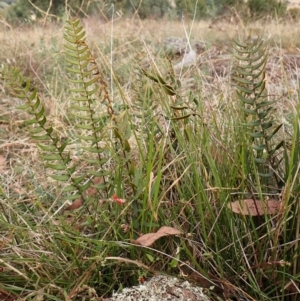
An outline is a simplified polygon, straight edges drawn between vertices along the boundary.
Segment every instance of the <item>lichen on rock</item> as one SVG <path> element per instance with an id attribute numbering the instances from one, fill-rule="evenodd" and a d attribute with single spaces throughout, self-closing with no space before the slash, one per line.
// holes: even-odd
<path id="1" fill-rule="evenodd" d="M 209 298 L 206 296 L 201 287 L 194 286 L 187 281 L 183 281 L 177 278 L 169 276 L 162 275 L 158 275 L 145 282 L 144 284 L 130 288 L 126 288 L 120 293 L 115 293 L 112 297 L 106 300 L 115 301 L 137 301 L 135 300 L 144 301 L 184 301 L 209 301 Z"/>

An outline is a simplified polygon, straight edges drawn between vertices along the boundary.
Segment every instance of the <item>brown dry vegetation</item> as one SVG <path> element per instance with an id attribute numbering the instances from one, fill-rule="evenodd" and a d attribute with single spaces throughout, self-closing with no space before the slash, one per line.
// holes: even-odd
<path id="1" fill-rule="evenodd" d="M 223 124 L 224 112 L 235 106 L 233 88 L 230 77 L 232 64 L 232 39 L 241 39 L 250 33 L 252 37 L 261 36 L 268 46 L 268 62 L 266 68 L 266 79 L 269 99 L 277 99 L 276 108 L 276 117 L 284 123 L 295 110 L 298 102 L 298 91 L 300 79 L 300 24 L 274 21 L 268 23 L 258 22 L 248 24 L 204 21 L 187 23 L 164 21 L 120 19 L 110 23 L 104 23 L 94 17 L 82 20 L 86 31 L 87 41 L 109 87 L 115 103 L 122 101 L 117 88 L 111 84 L 110 61 L 113 55 L 112 67 L 114 75 L 123 91 L 128 107 L 131 107 L 135 95 L 133 89 L 137 80 L 136 69 L 150 67 L 164 75 L 170 70 L 170 62 L 172 66 L 182 59 L 174 54 L 167 56 L 163 49 L 165 39 L 171 37 L 185 38 L 185 28 L 190 34 L 189 38 L 192 44 L 198 41 L 205 43 L 206 49 L 198 54 L 197 65 L 190 68 L 185 68 L 177 75 L 181 82 L 180 92 L 187 100 L 190 91 L 198 96 L 203 105 L 203 122 L 209 126 L 213 119 L 224 132 Z M 38 153 L 37 145 L 30 139 L 23 122 L 29 116 L 15 107 L 23 103 L 18 98 L 7 95 L 4 89 L 0 84 L 0 195 L 4 195 L 21 208 L 39 207 L 39 216 L 30 216 L 30 210 L 26 212 L 26 218 L 33 220 L 34 224 L 41 225 L 45 219 L 50 220 L 53 224 L 65 222 L 80 230 L 86 222 L 81 216 L 74 225 L 72 220 L 60 221 L 48 214 L 50 209 L 66 205 L 61 203 L 55 181 L 45 176 L 46 172 Z M 64 70 L 63 25 L 52 23 L 43 26 L 39 24 L 8 29 L 3 26 L 0 31 L 0 62 L 19 68 L 24 75 L 28 76 L 39 89 L 41 97 L 54 128 L 64 137 L 70 135 L 71 122 L 68 107 L 70 101 L 67 78 Z M 0 252 L 15 252 L 15 256 L 20 258 L 29 256 L 20 246 L 9 249 L 15 235 L 12 230 L 1 234 Z M 22 278 L 30 270 L 39 270 L 39 253 L 33 255 L 36 261 L 33 268 L 30 263 L 16 273 Z M 224 153 L 219 146 L 213 145 L 211 151 L 217 165 L 223 159 Z M 42 233 L 29 233 L 27 239 L 37 248 Z M 207 187 L 213 205 L 217 198 L 218 187 Z M 79 288 L 90 276 L 89 271 L 81 282 L 74 279 L 74 288 Z M 50 253 L 45 248 L 39 251 L 52 258 L 57 255 L 63 257 L 63 253 Z M 0 267 L 12 273 L 16 272 L 8 262 L 5 266 L 1 260 Z M 182 227 L 189 222 L 189 218 L 182 213 Z M 64 293 L 57 283 L 55 289 L 62 297 Z M 201 249 L 202 245 L 195 251 L 197 242 L 191 248 L 196 253 Z M 43 276 L 51 278 L 51 268 Z M 52 236 L 46 232 L 49 236 L 47 244 L 52 242 Z M 53 287 L 45 287 L 45 292 L 50 292 Z M 7 295 L 7 287 L 0 294 Z M 73 271 L 76 276 L 81 277 L 78 271 Z M 115 222 L 121 217 L 120 211 Z M 74 158 L 77 150 L 73 148 Z M 208 218 L 210 213 L 204 212 Z M 176 178 L 180 176 L 174 172 Z M 206 253 L 207 258 L 211 255 Z"/>
<path id="2" fill-rule="evenodd" d="M 186 71 L 183 75 L 192 87 L 194 81 L 190 73 L 196 74 L 203 78 L 202 96 L 217 98 L 221 88 L 226 101 L 230 96 L 227 77 L 230 66 L 232 39 L 242 38 L 250 32 L 254 36 L 261 36 L 269 47 L 268 73 L 267 78 L 270 94 L 296 93 L 298 86 L 300 56 L 299 52 L 300 42 L 300 28 L 297 23 L 257 22 L 251 24 L 204 21 L 189 22 L 185 25 L 180 22 L 145 20 L 117 20 L 113 23 L 104 23 L 94 17 L 82 20 L 87 33 L 88 42 L 94 53 L 95 57 L 104 62 L 109 62 L 111 53 L 110 45 L 113 34 L 113 52 L 115 73 L 121 72 L 129 66 L 144 67 L 146 63 L 156 64 L 162 73 L 167 67 L 161 56 L 165 38 L 173 37 L 185 38 L 185 29 L 187 30 L 191 41 L 200 41 L 206 44 L 207 50 L 198 56 L 200 69 Z M 62 65 L 63 61 L 63 25 L 52 23 L 42 27 L 42 24 L 10 29 L 3 27 L 0 33 L 1 48 L 0 55 L 0 61 L 19 68 L 23 74 L 30 77 L 45 93 L 47 109 L 56 115 L 58 111 L 63 114 L 63 108 L 56 106 L 65 106 L 56 99 L 60 97 L 60 90 L 65 83 L 60 81 L 59 77 L 63 75 Z M 127 82 L 123 82 L 126 91 Z M 171 63 L 179 62 L 179 58 Z M 45 79 L 52 79 L 46 83 Z"/>

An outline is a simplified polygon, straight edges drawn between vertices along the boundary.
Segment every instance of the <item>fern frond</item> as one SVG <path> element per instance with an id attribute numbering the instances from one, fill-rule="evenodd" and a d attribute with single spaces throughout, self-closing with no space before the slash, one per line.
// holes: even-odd
<path id="1" fill-rule="evenodd" d="M 275 183 L 279 184 L 279 178 L 275 171 L 278 164 L 278 159 L 276 152 L 283 143 L 274 140 L 276 134 L 282 125 L 275 122 L 272 114 L 276 100 L 269 100 L 265 85 L 265 68 L 267 61 L 267 53 L 262 40 L 258 39 L 254 40 L 249 39 L 242 43 L 234 41 L 235 73 L 233 80 L 235 83 L 237 96 L 240 101 L 240 108 L 243 113 L 244 128 L 249 138 L 249 143 L 255 153 L 254 161 L 260 177 L 266 179 L 275 179 Z"/>
<path id="2" fill-rule="evenodd" d="M 85 33 L 79 20 L 67 21 L 68 24 L 65 28 L 65 39 L 67 42 L 65 45 L 65 52 L 66 60 L 69 65 L 66 70 L 68 71 L 70 84 L 73 86 L 70 88 L 72 105 L 71 106 L 72 114 L 75 120 L 74 124 L 76 137 L 81 144 L 82 149 L 85 154 L 82 158 L 87 162 L 90 167 L 87 171 L 87 175 L 100 177 L 105 175 L 105 170 L 104 165 L 108 159 L 102 154 L 106 148 L 106 144 L 105 140 L 109 123 L 115 120 L 114 111 L 112 107 L 112 102 L 108 92 L 107 86 L 101 75 L 100 71 L 90 50 L 85 41 Z"/>
<path id="3" fill-rule="evenodd" d="M 60 182 L 66 182 L 64 199 L 72 199 L 83 198 L 82 192 L 88 188 L 91 182 L 87 181 L 78 181 L 78 178 L 75 174 L 76 166 L 72 161 L 70 154 L 66 149 L 69 143 L 69 140 L 61 140 L 58 134 L 52 127 L 45 114 L 45 109 L 41 101 L 36 88 L 31 86 L 30 80 L 24 78 L 18 69 L 4 66 L 0 71 L 0 76 L 4 83 L 6 88 L 14 95 L 19 98 L 24 100 L 25 104 L 18 108 L 27 112 L 32 118 L 25 121 L 27 127 L 32 139 L 34 139 L 42 152 L 41 156 L 45 162 L 45 166 L 53 172 L 50 176 L 54 179 Z"/>

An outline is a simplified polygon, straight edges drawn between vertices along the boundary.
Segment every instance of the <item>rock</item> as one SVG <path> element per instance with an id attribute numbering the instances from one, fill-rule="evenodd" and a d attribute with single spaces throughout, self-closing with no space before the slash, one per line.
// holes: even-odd
<path id="1" fill-rule="evenodd" d="M 2 1 L 0 1 L 0 9 L 3 9 L 9 6 L 6 2 Z"/>
<path id="2" fill-rule="evenodd" d="M 174 301 L 209 301 L 209 299 L 204 293 L 201 287 L 194 286 L 187 281 L 183 281 L 177 278 L 163 275 L 158 275 L 145 282 L 144 284 L 130 288 L 125 288 L 121 293 L 117 293 L 113 295 L 113 297 L 104 300 L 111 301 Z"/>
<path id="3" fill-rule="evenodd" d="M 163 42 L 164 49 L 165 49 L 168 54 L 175 56 L 180 56 L 185 54 L 189 52 L 190 48 L 194 49 L 197 54 L 199 54 L 205 51 L 206 49 L 206 44 L 201 41 L 196 41 L 192 44 L 190 46 L 188 42 L 186 39 L 177 37 L 168 37 L 170 38 L 166 38 Z"/>
<path id="4" fill-rule="evenodd" d="M 186 66 L 189 66 L 196 65 L 197 61 L 197 55 L 195 51 L 194 50 L 190 50 L 189 52 L 185 54 L 182 60 L 182 61 L 175 65 L 174 66 L 174 70 L 176 71 L 181 69 Z"/>

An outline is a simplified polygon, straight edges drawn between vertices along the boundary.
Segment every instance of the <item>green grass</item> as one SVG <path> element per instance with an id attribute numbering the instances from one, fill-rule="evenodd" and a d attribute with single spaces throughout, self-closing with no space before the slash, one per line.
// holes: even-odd
<path id="1" fill-rule="evenodd" d="M 64 182 L 54 180 L 50 176 L 57 172 L 58 162 L 53 163 L 52 168 L 45 168 L 50 159 L 43 159 L 25 121 L 32 118 L 29 113 L 15 109 L 23 102 L 3 93 L 0 121 L 1 137 L 1 156 L 4 160 L 0 178 L 1 211 L 0 224 L 2 239 L 0 243 L 0 287 L 2 295 L 14 294 L 28 300 L 35 300 L 40 293 L 48 300 L 63 300 L 77 297 L 83 285 L 94 288 L 99 296 L 108 296 L 115 290 L 138 283 L 142 275 L 152 276 L 153 270 L 175 275 L 184 274 L 201 285 L 201 275 L 224 286 L 224 297 L 212 289 L 210 298 L 243 296 L 253 300 L 296 300 L 299 288 L 299 158 L 299 113 L 297 93 L 293 90 L 292 75 L 281 65 L 283 73 L 268 84 L 280 85 L 288 91 L 284 96 L 269 93 L 274 101 L 273 121 L 278 124 L 284 121 L 284 125 L 274 136 L 274 141 L 285 141 L 276 154 L 279 161 L 274 172 L 283 181 L 282 190 L 274 192 L 268 185 L 275 185 L 272 177 L 269 182 L 257 174 L 261 166 L 255 164 L 256 154 L 252 149 L 241 108 L 243 102 L 236 95 L 229 74 L 224 77 L 214 74 L 214 61 L 220 58 L 212 47 L 202 56 L 205 60 L 204 69 L 184 69 L 182 75 L 169 74 L 170 64 L 157 42 L 161 37 L 156 37 L 148 46 L 139 33 L 126 43 L 117 24 L 114 46 L 117 48 L 112 69 L 110 65 L 111 46 L 108 31 L 100 37 L 87 34 L 86 44 L 93 43 L 92 51 L 109 94 L 104 103 L 104 93 L 97 98 L 95 113 L 101 116 L 101 161 L 88 164 L 87 159 L 95 159 L 94 155 L 81 147 L 88 144 L 76 137 L 80 120 L 71 107 L 74 94 L 70 92 L 62 42 L 57 32 L 48 31 L 45 40 L 36 40 L 28 63 L 28 43 L 18 44 L 23 50 L 15 60 L 15 64 L 38 88 L 48 121 L 62 143 L 70 138 L 67 147 L 71 159 L 68 163 L 76 168 L 76 175 L 85 175 L 93 168 L 99 169 L 106 181 L 100 182 L 96 193 L 92 193 L 81 181 L 75 189 L 85 201 L 82 207 L 75 210 L 63 210 L 70 205 Z M 235 214 L 226 206 L 231 202 L 253 197 L 257 199 L 276 198 L 281 205 L 277 214 L 257 217 Z M 180 237 L 169 236 L 159 239 L 149 249 L 133 243 L 142 234 L 154 232 L 164 225 L 173 227 L 181 231 Z M 194 78 L 194 89 L 177 85 L 176 80 L 183 82 L 185 78 Z M 148 59 L 150 67 L 143 72 L 139 65 L 144 56 Z M 269 68 L 276 69 L 280 63 L 271 55 Z M 113 194 L 127 201 L 122 205 L 113 201 Z M 107 108 L 110 103 L 116 118 L 112 123 L 112 110 L 108 115 Z M 31 34 L 34 40 L 39 38 L 36 27 Z M 5 84 L 6 94 L 13 91 Z M 134 28 L 134 24 L 126 23 L 122 25 Z M 86 130 L 82 133 L 89 138 L 90 132 Z M 279 54 L 283 49 L 275 48 Z M 157 24 L 152 24 L 155 32 Z M 164 86 L 163 81 L 172 87 Z"/>

